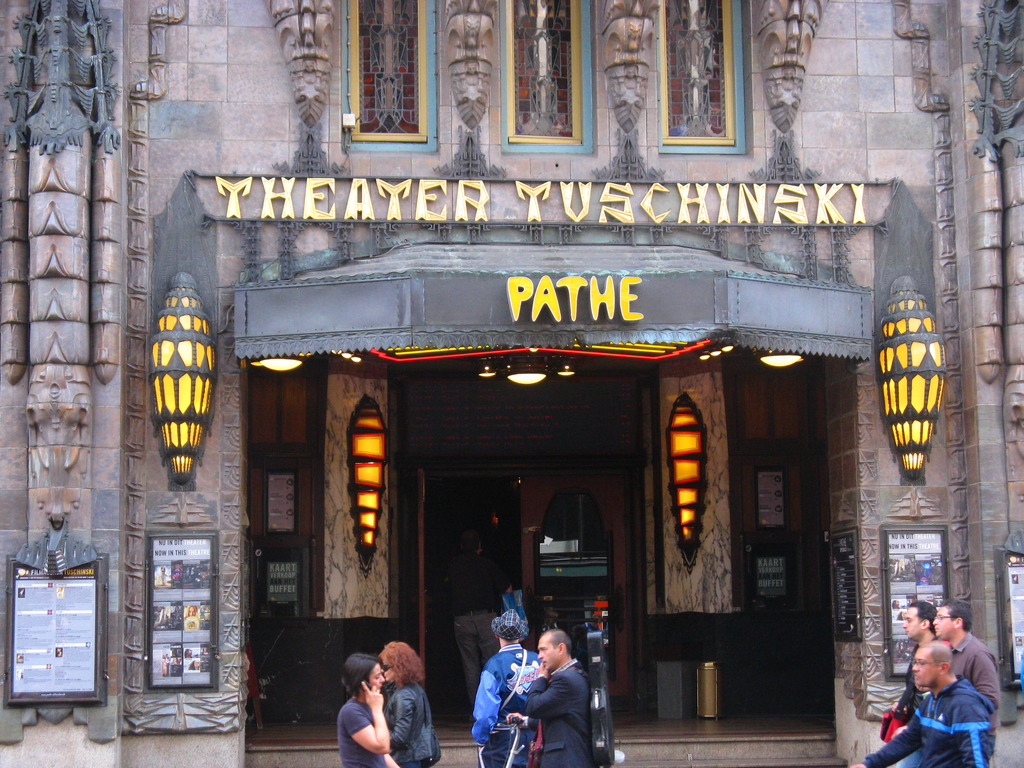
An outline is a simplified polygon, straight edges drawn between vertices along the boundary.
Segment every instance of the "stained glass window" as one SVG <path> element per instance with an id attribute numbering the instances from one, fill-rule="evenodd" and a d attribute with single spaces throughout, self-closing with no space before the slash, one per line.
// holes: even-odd
<path id="1" fill-rule="evenodd" d="M 665 144 L 734 144 L 736 130 L 733 85 L 734 79 L 732 53 L 732 0 L 666 0 L 662 5 L 660 43 L 663 66 L 661 103 L 662 111 L 662 139 Z"/>
<path id="2" fill-rule="evenodd" d="M 580 0 L 508 0 L 505 18 L 511 75 L 507 80 L 508 94 L 508 133 L 510 142 L 576 143 L 580 141 L 581 65 Z"/>
<path id="3" fill-rule="evenodd" d="M 426 141 L 426 56 L 425 0 L 353 0 L 353 36 L 351 53 L 352 69 L 352 105 L 358 115 L 358 123 L 354 138 L 374 141 Z"/>

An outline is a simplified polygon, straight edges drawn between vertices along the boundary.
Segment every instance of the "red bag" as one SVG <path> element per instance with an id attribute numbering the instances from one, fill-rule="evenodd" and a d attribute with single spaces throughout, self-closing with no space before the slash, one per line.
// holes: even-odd
<path id="1" fill-rule="evenodd" d="M 540 768 L 543 751 L 543 741 L 542 724 L 538 722 L 534 738 L 530 745 L 528 755 L 527 768 Z"/>
<path id="2" fill-rule="evenodd" d="M 884 713 L 882 720 L 880 737 L 883 742 L 889 742 L 895 735 L 895 731 L 906 725 L 909 721 L 904 719 L 896 712 L 890 710 Z"/>

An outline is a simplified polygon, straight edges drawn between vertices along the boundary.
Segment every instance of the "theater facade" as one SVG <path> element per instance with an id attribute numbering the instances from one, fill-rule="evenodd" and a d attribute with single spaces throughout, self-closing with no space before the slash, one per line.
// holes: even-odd
<path id="1" fill-rule="evenodd" d="M 5 95 L 0 268 L 0 545 L 4 550 L 0 764 L 243 766 L 247 723 L 258 703 L 265 723 L 330 724 L 344 699 L 337 673 L 344 656 L 401 638 L 423 654 L 435 713 L 469 712 L 452 635 L 446 565 L 469 528 L 522 592 L 532 628 L 585 626 L 603 632 L 615 711 L 690 718 L 695 666 L 717 661 L 722 715 L 742 722 L 777 716 L 835 718 L 838 756 L 853 761 L 876 747 L 879 716 L 896 698 L 911 654 L 901 614 L 912 599 L 968 598 L 978 634 L 998 656 L 1002 685 L 997 761 L 1008 766 L 1024 741 L 1020 679 L 1024 649 L 1024 293 L 1024 180 L 1019 73 L 1024 13 L 1009 0 L 665 0 L 228 0 L 11 0 L 0 9 Z"/>

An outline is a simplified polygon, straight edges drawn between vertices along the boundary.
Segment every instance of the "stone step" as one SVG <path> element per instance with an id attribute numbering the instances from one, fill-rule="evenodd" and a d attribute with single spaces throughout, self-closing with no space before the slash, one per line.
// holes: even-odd
<path id="1" fill-rule="evenodd" d="M 845 764 L 836 758 L 834 734 L 825 731 L 807 733 L 787 734 L 766 733 L 686 734 L 629 735 L 616 740 L 616 748 L 626 756 L 622 765 L 632 768 L 839 768 Z M 337 768 L 339 759 L 336 744 L 326 738 L 288 743 L 248 743 L 246 754 L 246 768 Z M 438 765 L 444 768 L 472 768 L 477 765 L 475 745 L 467 739 L 441 738 L 443 757 Z"/>

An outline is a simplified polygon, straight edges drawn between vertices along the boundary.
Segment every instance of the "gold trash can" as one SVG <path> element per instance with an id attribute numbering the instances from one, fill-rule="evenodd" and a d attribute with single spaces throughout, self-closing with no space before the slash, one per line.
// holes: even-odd
<path id="1" fill-rule="evenodd" d="M 697 670 L 697 714 L 698 718 L 715 719 L 720 718 L 720 700 L 719 677 L 720 668 L 718 662 L 704 662 Z"/>

